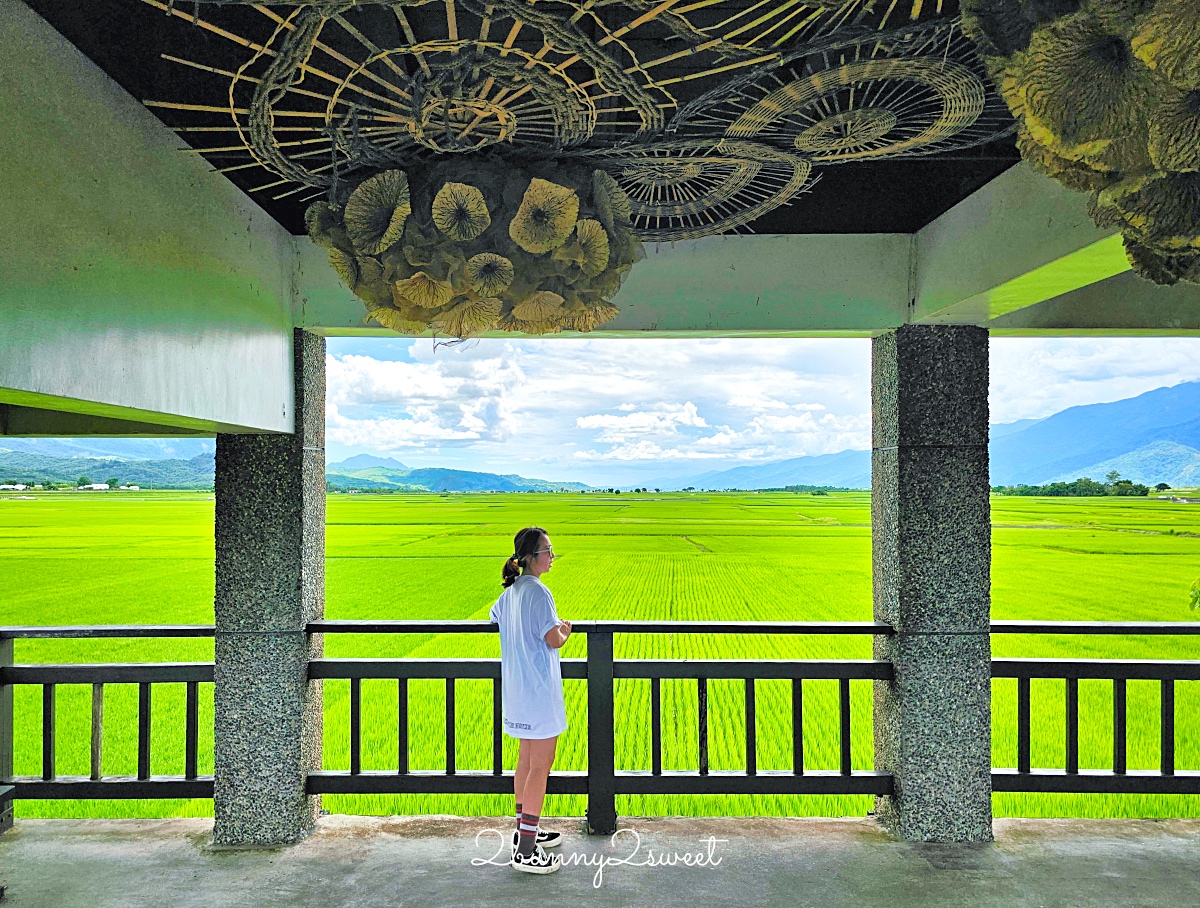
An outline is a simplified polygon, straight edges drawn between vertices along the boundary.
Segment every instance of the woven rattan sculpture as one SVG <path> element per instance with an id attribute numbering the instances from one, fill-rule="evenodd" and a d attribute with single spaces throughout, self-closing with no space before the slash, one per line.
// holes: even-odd
<path id="1" fill-rule="evenodd" d="M 309 200 L 308 231 L 378 324 L 405 333 L 433 332 L 462 338 L 500 329 L 533 334 L 594 330 L 618 314 L 611 300 L 642 253 L 641 241 L 685 240 L 739 229 L 802 194 L 821 168 L 847 161 L 926 155 L 986 142 L 1013 128 L 1012 119 L 957 18 L 943 14 L 941 2 L 852 0 L 826 5 L 810 0 L 399 0 L 293 0 L 285 3 L 144 1 L 244 49 L 244 62 L 233 72 L 179 56 L 168 59 L 226 79 L 223 104 L 151 99 L 148 104 L 212 117 L 214 123 L 188 128 L 230 131 L 236 141 L 203 149 L 227 169 L 261 165 L 278 176 L 254 191 Z M 1181 159 L 1186 102 L 1157 126 L 1160 154 Z M 1171 57 L 1167 41 L 1158 41 L 1153 52 Z"/>
<path id="2" fill-rule="evenodd" d="M 976 40 L 992 74 L 1020 127 L 1019 146 L 1026 161 L 1073 189 L 1092 192 L 1091 211 L 1098 225 L 1122 227 L 1126 249 L 1135 271 L 1156 282 L 1169 285 L 1181 280 L 1200 282 L 1200 0 L 1090 0 L 1043 4 L 1013 0 L 966 0 L 964 26 Z"/>

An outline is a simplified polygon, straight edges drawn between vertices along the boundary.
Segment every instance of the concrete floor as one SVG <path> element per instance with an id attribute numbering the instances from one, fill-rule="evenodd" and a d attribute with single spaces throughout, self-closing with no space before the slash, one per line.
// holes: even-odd
<path id="1" fill-rule="evenodd" d="M 816 906 L 820 908 L 939 908 L 943 906 L 1046 908 L 1200 907 L 1200 820 L 1147 821 L 997 820 L 995 844 L 982 846 L 924 845 L 891 841 L 870 819 L 628 819 L 626 831 L 616 841 L 582 835 L 578 820 L 548 819 L 543 825 L 566 832 L 562 852 L 576 862 L 547 877 L 520 874 L 507 866 L 480 865 L 497 851 L 498 836 L 478 833 L 498 820 L 461 818 L 367 818 L 328 816 L 310 839 L 289 849 L 221 852 L 208 847 L 212 820 L 95 821 L 22 820 L 0 839 L 0 885 L 7 885 L 5 908 L 238 908 L 369 906 L 495 906 L 525 897 L 602 906 Z M 651 866 L 647 862 L 672 854 L 709 855 L 716 866 Z"/>

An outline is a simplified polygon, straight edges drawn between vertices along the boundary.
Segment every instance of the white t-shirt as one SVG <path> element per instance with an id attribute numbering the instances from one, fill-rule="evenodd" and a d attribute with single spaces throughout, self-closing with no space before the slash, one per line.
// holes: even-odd
<path id="1" fill-rule="evenodd" d="M 554 737 L 567 729 L 561 674 L 559 650 L 548 645 L 544 639 L 547 632 L 560 624 L 551 592 L 538 578 L 531 575 L 521 575 L 505 590 L 491 607 L 489 619 L 499 625 L 502 655 L 502 706 L 504 730 L 510 737 L 536 739 Z"/>

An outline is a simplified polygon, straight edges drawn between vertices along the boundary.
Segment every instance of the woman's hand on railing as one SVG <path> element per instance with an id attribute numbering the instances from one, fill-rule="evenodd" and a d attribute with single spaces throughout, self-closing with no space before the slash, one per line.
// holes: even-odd
<path id="1" fill-rule="evenodd" d="M 563 620 L 560 624 L 546 633 L 545 642 L 552 648 L 556 649 L 561 648 L 572 633 L 572 622 Z"/>

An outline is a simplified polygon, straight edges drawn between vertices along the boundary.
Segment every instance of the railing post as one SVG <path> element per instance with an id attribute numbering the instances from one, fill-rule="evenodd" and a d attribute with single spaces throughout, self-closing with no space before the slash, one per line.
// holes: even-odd
<path id="1" fill-rule="evenodd" d="M 893 625 L 896 634 L 875 638 L 875 658 L 893 662 L 894 680 L 874 683 L 875 768 L 894 777 L 894 794 L 878 798 L 877 814 L 902 839 L 948 842 L 992 841 L 991 777 L 990 540 L 988 434 L 988 331 L 967 325 L 906 325 L 872 339 L 872 531 L 874 619 Z"/>
<path id="2" fill-rule="evenodd" d="M 11 789 L 8 784 L 13 776 L 14 736 L 13 685 L 5 684 L 0 678 L 0 834 L 13 826 L 13 801 Z M 14 664 L 14 639 L 0 636 L 0 674 L 6 667 Z"/>
<path id="3" fill-rule="evenodd" d="M 615 799 L 614 694 L 613 637 L 611 632 L 588 631 L 587 637 L 588 747 L 588 792 L 587 821 L 590 834 L 610 835 L 616 831 L 617 821 Z"/>

